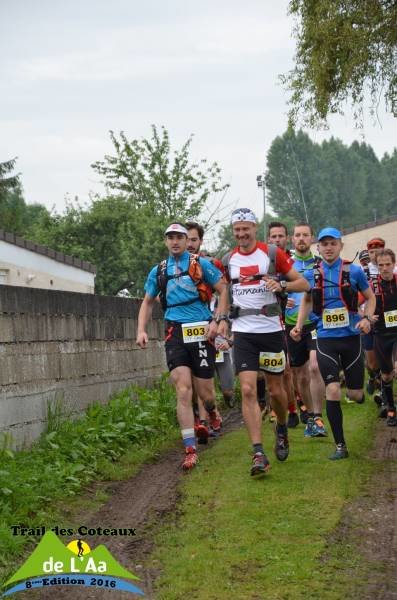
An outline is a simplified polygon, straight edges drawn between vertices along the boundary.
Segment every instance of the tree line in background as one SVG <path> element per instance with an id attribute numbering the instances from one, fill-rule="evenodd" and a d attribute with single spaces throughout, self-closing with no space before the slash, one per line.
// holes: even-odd
<path id="1" fill-rule="evenodd" d="M 68 205 L 62 214 L 47 210 L 43 205 L 25 203 L 19 175 L 12 175 L 16 160 L 0 163 L 0 228 L 92 263 L 97 266 L 96 293 L 114 295 L 125 287 L 135 295 L 142 295 L 145 277 L 151 266 L 162 259 L 165 251 L 163 239 L 165 225 L 173 220 L 199 220 L 206 203 L 213 202 L 228 189 L 228 184 L 223 183 L 219 166 L 205 161 L 192 162 L 189 155 L 192 137 L 178 150 L 172 152 L 168 132 L 152 126 L 151 139 L 130 140 L 121 132 L 118 137 L 111 131 L 114 153 L 93 164 L 93 168 L 103 179 L 106 191 L 103 196 L 95 195 L 87 206 L 82 206 L 77 199 Z M 265 239 L 265 227 L 270 220 L 278 219 L 290 226 L 295 222 L 308 220 L 316 231 L 325 224 L 347 227 L 371 221 L 397 213 L 397 149 L 379 160 L 369 144 L 355 142 L 349 146 L 334 138 L 320 144 L 313 142 L 306 133 L 289 128 L 284 134 L 273 141 L 267 156 L 266 189 L 267 202 L 275 216 L 266 215 L 259 225 L 259 239 Z M 217 255 L 221 255 L 235 244 L 228 221 L 219 231 Z"/>

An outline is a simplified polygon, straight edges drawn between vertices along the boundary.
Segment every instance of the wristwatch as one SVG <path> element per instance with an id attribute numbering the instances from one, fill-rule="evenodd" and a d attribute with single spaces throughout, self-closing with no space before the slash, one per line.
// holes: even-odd
<path id="1" fill-rule="evenodd" d="M 279 282 L 280 286 L 284 292 L 286 290 L 287 282 L 286 280 L 280 280 Z"/>
<path id="2" fill-rule="evenodd" d="M 365 315 L 361 318 L 366 319 L 370 322 L 368 323 L 372 323 L 372 321 L 371 317 L 367 316 L 369 315 Z"/>
<path id="3" fill-rule="evenodd" d="M 223 320 L 228 322 L 229 320 L 228 315 L 224 314 L 220 314 L 215 317 L 216 324 Z"/>

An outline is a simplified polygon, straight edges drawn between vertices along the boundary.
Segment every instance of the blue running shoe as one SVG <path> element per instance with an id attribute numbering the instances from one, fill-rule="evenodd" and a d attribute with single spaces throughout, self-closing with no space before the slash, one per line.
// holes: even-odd
<path id="1" fill-rule="evenodd" d="M 325 437 L 328 435 L 324 425 L 324 423 L 321 418 L 317 417 L 319 418 L 314 419 L 314 421 L 312 431 L 312 437 Z"/>
<path id="2" fill-rule="evenodd" d="M 313 435 L 314 419 L 311 417 L 309 417 L 307 421 L 306 426 L 304 432 L 304 437 L 313 437 Z"/>

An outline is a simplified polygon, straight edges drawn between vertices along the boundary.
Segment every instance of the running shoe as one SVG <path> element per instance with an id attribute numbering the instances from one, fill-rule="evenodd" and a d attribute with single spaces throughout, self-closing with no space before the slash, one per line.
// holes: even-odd
<path id="1" fill-rule="evenodd" d="M 308 411 L 306 406 L 302 403 L 303 404 L 299 405 L 299 415 L 301 423 L 306 425 L 308 421 Z"/>
<path id="2" fill-rule="evenodd" d="M 329 457 L 330 460 L 338 460 L 346 458 L 348 458 L 349 455 L 348 450 L 345 444 L 337 444 L 336 447 L 335 452 L 330 456 Z"/>
<path id="3" fill-rule="evenodd" d="M 289 448 L 288 433 L 282 433 L 278 431 L 276 425 L 276 437 L 275 452 L 276 456 L 279 461 L 284 461 L 288 458 L 289 452 Z"/>
<path id="4" fill-rule="evenodd" d="M 222 418 L 218 411 L 214 408 L 212 411 L 208 413 L 209 415 L 209 424 L 213 431 L 219 433 L 220 433 L 221 428 L 222 424 Z"/>
<path id="5" fill-rule="evenodd" d="M 251 476 L 257 478 L 263 477 L 270 468 L 270 464 L 268 459 L 266 455 L 259 452 L 254 454 L 252 459 Z"/>
<path id="6" fill-rule="evenodd" d="M 313 431 L 314 423 L 314 419 L 310 417 L 308 417 L 305 428 L 304 433 L 304 437 L 313 437 Z"/>
<path id="7" fill-rule="evenodd" d="M 312 431 L 312 437 L 325 437 L 328 435 L 326 430 L 324 424 L 323 420 L 319 417 L 318 417 L 314 419 L 314 421 Z"/>
<path id="8" fill-rule="evenodd" d="M 198 442 L 198 443 L 203 445 L 208 444 L 209 431 L 207 426 L 203 423 L 200 423 L 196 428 L 196 435 Z"/>
<path id="9" fill-rule="evenodd" d="M 198 461 L 198 456 L 195 448 L 191 446 L 190 446 L 185 449 L 185 457 L 183 461 L 182 466 L 183 470 L 187 471 L 193 468 L 197 465 Z"/>
<path id="10" fill-rule="evenodd" d="M 370 395 L 374 394 L 376 387 L 376 379 L 374 378 L 369 378 L 366 386 L 366 390 L 369 395 Z"/>
<path id="11" fill-rule="evenodd" d="M 380 405 L 378 415 L 379 418 L 387 418 L 388 411 L 388 407 L 386 403 L 385 403 L 382 398 L 382 402 Z"/>
<path id="12" fill-rule="evenodd" d="M 387 418 L 386 422 L 387 426 L 392 427 L 393 427 L 397 426 L 397 416 L 396 409 L 389 409 L 387 414 Z"/>
<path id="13" fill-rule="evenodd" d="M 299 417 L 297 413 L 295 412 L 290 412 L 288 415 L 287 427 L 290 428 L 296 428 L 299 424 Z"/>

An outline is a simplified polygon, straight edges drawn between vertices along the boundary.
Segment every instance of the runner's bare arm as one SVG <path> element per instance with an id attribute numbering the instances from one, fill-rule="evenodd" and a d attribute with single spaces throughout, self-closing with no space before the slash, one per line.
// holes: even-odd
<path id="1" fill-rule="evenodd" d="M 146 348 L 148 344 L 149 338 L 146 329 L 148 323 L 151 318 L 155 299 L 147 294 L 146 293 L 141 305 L 138 316 L 138 326 L 136 342 L 142 349 Z"/>
<path id="2" fill-rule="evenodd" d="M 374 319 L 374 314 L 376 307 L 376 298 L 374 292 L 370 286 L 366 291 L 361 292 L 365 299 L 365 307 L 364 314 L 361 320 L 357 323 L 356 328 L 365 333 L 369 333 L 371 327 L 371 323 Z"/>
<path id="3" fill-rule="evenodd" d="M 271 277 L 267 275 L 264 275 L 263 278 L 266 283 L 267 289 L 275 293 L 284 291 L 288 293 L 291 292 L 301 292 L 308 291 L 310 288 L 308 281 L 299 273 L 295 269 L 291 268 L 285 275 L 288 280 L 283 287 L 280 282 Z"/>
<path id="4" fill-rule="evenodd" d="M 303 295 L 298 314 L 297 322 L 294 328 L 290 332 L 291 337 L 296 341 L 300 341 L 302 330 L 304 324 L 307 320 L 310 313 L 312 309 L 312 301 L 311 294 L 305 294 Z"/>
<path id="5" fill-rule="evenodd" d="M 215 318 L 219 315 L 227 315 L 229 309 L 228 286 L 223 277 L 214 286 L 214 290 L 219 294 L 218 301 L 218 306 L 216 311 Z M 224 320 L 221 320 L 218 325 L 217 329 L 217 333 L 222 336 L 227 337 L 228 333 L 228 322 Z"/>

